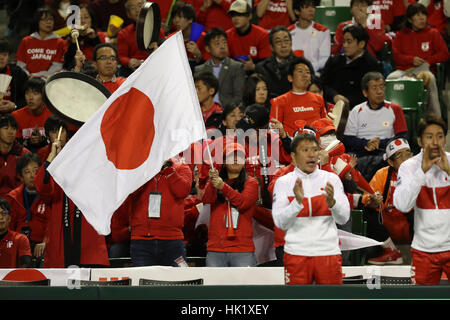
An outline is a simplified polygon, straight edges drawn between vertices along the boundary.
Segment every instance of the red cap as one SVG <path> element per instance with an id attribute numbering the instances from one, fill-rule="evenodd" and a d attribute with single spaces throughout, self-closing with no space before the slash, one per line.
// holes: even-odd
<path id="1" fill-rule="evenodd" d="M 336 131 L 336 129 L 333 123 L 330 119 L 326 118 L 320 118 L 322 119 L 315 120 L 311 125 L 320 136 L 321 136 L 332 130 Z"/>
<path id="2" fill-rule="evenodd" d="M 225 150 L 225 156 L 227 156 L 233 153 L 237 152 L 241 152 L 244 157 L 245 157 L 245 150 L 243 146 L 237 143 L 230 143 L 232 144 L 227 144 Z"/>

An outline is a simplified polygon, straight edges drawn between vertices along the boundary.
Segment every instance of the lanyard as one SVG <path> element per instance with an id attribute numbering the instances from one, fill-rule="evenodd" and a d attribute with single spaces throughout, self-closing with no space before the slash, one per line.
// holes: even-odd
<path id="1" fill-rule="evenodd" d="M 80 265 L 81 251 L 81 212 L 76 206 L 73 215 L 73 234 L 72 236 L 70 218 L 69 201 L 67 196 L 64 192 L 63 199 L 63 208 L 62 217 L 63 231 L 64 253 L 64 260 L 66 268 L 72 265 Z"/>

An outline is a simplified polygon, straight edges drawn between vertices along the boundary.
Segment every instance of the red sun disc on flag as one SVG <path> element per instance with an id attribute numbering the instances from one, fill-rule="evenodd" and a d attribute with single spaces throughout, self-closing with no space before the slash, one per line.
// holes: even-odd
<path id="1" fill-rule="evenodd" d="M 395 141 L 395 145 L 400 146 L 402 143 L 402 141 L 398 139 Z"/>
<path id="2" fill-rule="evenodd" d="M 122 95 L 112 102 L 103 117 L 100 128 L 101 135 L 105 146 L 107 157 L 114 165 L 117 169 L 128 170 L 135 169 L 144 163 L 148 157 L 150 152 L 155 133 L 154 126 L 154 107 L 150 99 L 147 95 L 135 88 L 131 88 L 128 92 Z"/>

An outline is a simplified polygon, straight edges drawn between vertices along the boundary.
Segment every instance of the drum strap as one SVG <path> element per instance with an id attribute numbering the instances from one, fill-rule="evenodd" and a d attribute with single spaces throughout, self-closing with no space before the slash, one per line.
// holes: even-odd
<path id="1" fill-rule="evenodd" d="M 267 150 L 267 136 L 261 134 L 259 138 L 259 155 L 261 167 L 261 174 L 263 181 L 262 180 L 261 193 L 262 201 L 263 205 L 267 208 L 271 208 L 271 204 L 268 197 L 268 193 L 269 179 L 268 164 L 269 162 Z"/>
<path id="2" fill-rule="evenodd" d="M 80 265 L 81 251 L 81 225 L 82 215 L 80 210 L 76 206 L 73 215 L 73 235 L 71 229 L 69 202 L 68 198 L 66 194 L 64 194 L 63 199 L 63 208 L 62 217 L 63 231 L 64 253 L 64 262 L 66 268 L 72 265 Z"/>

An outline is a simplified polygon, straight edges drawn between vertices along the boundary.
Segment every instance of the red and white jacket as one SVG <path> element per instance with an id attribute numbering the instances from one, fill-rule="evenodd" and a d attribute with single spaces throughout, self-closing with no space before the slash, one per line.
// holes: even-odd
<path id="1" fill-rule="evenodd" d="M 424 174 L 421 166 L 422 162 L 423 150 L 420 153 L 404 162 L 399 169 L 396 188 L 394 192 L 394 206 L 399 210 L 403 212 L 408 212 L 414 207 L 414 235 L 411 247 L 417 250 L 428 252 L 440 252 L 450 250 L 450 178 L 448 174 L 441 169 L 435 164 Z M 450 153 L 446 152 L 447 157 L 450 162 Z"/>
<path id="2" fill-rule="evenodd" d="M 345 224 L 350 216 L 350 206 L 341 181 L 337 175 L 317 168 L 310 174 L 306 174 L 296 167 L 293 171 L 279 178 L 276 182 L 274 187 L 272 213 L 275 225 L 286 232 L 284 251 L 290 255 L 311 256 L 324 256 L 340 254 L 338 233 L 336 223 Z M 329 209 L 324 192 L 327 181 L 331 183 L 334 188 L 335 205 Z M 297 178 L 301 178 L 304 192 L 304 198 L 301 205 L 296 201 L 293 189 Z"/>

